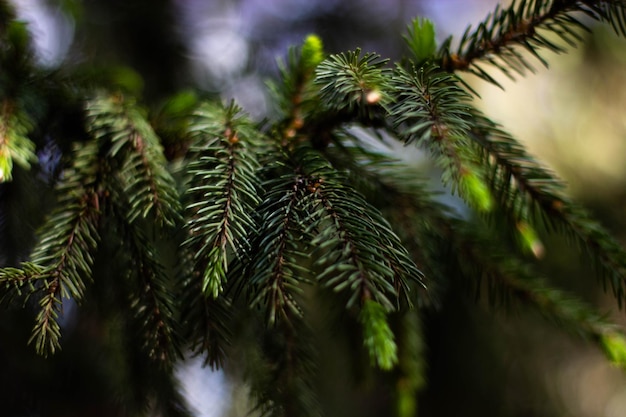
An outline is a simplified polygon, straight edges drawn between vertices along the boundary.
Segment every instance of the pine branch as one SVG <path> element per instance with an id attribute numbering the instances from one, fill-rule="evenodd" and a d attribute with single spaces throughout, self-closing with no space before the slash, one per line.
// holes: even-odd
<path id="1" fill-rule="evenodd" d="M 414 142 L 430 151 L 437 163 L 443 170 L 442 179 L 444 183 L 452 186 L 453 192 L 458 189 L 460 195 L 481 211 L 490 211 L 492 204 L 492 199 L 486 186 L 483 182 L 483 173 L 477 156 L 469 145 L 469 133 L 471 128 L 469 100 L 471 96 L 458 85 L 458 79 L 453 75 L 442 72 L 435 66 L 422 67 L 418 69 L 414 68 L 408 71 L 397 65 L 393 82 L 396 93 L 395 103 L 389 110 L 391 129 L 402 141 L 408 144 Z"/>
<path id="2" fill-rule="evenodd" d="M 506 305 L 513 299 L 517 299 L 521 305 L 532 305 L 541 313 L 559 324 L 598 342 L 601 336 L 618 330 L 615 326 L 583 304 L 559 291 L 547 287 L 540 281 L 535 278 L 532 272 L 508 252 L 503 252 L 498 245 L 487 244 L 492 240 L 476 238 L 477 233 L 467 231 L 467 224 L 450 216 L 449 210 L 432 200 L 432 195 L 407 174 L 398 162 L 370 152 L 361 157 L 370 163 L 352 167 L 354 175 L 363 178 L 372 188 L 371 193 L 379 196 L 381 202 L 390 206 L 389 214 L 393 224 L 399 223 L 397 229 L 407 236 L 407 241 L 420 248 L 416 251 L 423 254 L 428 252 L 428 248 L 418 244 L 425 241 L 433 242 L 432 238 L 423 236 L 430 229 L 434 229 L 434 233 L 442 238 L 442 242 L 453 243 L 454 249 L 450 252 L 462 258 L 457 260 L 459 266 L 470 276 L 486 276 L 490 283 L 490 297 L 494 303 Z M 433 256 L 421 258 L 425 268 L 438 270 L 430 264 L 436 261 Z M 444 272 L 428 275 L 434 281 Z M 358 160 L 361 149 L 354 150 L 354 158 Z M 440 248 L 431 248 L 441 256 Z M 479 289 L 480 285 L 477 281 L 475 289 Z M 430 286 L 435 286 L 436 282 L 432 282 Z"/>
<path id="3" fill-rule="evenodd" d="M 625 288 L 626 272 L 626 252 L 614 238 L 582 208 L 570 201 L 563 193 L 564 186 L 553 174 L 542 167 L 527 153 L 522 146 L 509 135 L 501 130 L 497 125 L 478 113 L 473 116 L 476 124 L 471 136 L 483 152 L 483 163 L 489 167 L 491 173 L 490 186 L 499 202 L 516 223 L 522 222 L 528 219 L 535 221 L 539 220 L 572 238 L 591 255 L 593 261 L 597 262 L 602 276 L 609 282 L 620 307 L 626 298 Z"/>
<path id="4" fill-rule="evenodd" d="M 167 170 L 167 165 L 159 139 L 134 103 L 120 96 L 108 96 L 100 95 L 88 102 L 86 106 L 88 131 L 100 142 L 101 149 L 106 149 L 108 158 L 119 161 L 119 167 L 113 171 L 124 188 L 128 204 L 125 210 L 125 215 L 130 223 L 139 218 L 146 218 L 151 212 L 159 223 L 171 226 L 175 225 L 180 217 L 180 203 L 175 183 L 171 175 Z"/>
<path id="5" fill-rule="evenodd" d="M 85 289 L 85 279 L 91 279 L 94 253 L 99 239 L 100 204 L 111 190 L 111 184 L 105 184 L 103 166 L 110 172 L 119 173 L 126 169 L 136 174 L 135 182 L 131 182 L 132 194 L 128 188 L 117 194 L 120 201 L 126 200 L 121 196 L 130 196 L 131 211 L 124 214 L 132 222 L 137 216 L 132 213 L 148 206 L 145 215 L 156 198 L 161 205 L 161 195 L 165 194 L 168 207 L 176 207 L 175 191 L 171 177 L 167 174 L 152 175 L 155 171 L 152 166 L 159 170 L 164 170 L 158 157 L 143 148 L 145 144 L 135 130 L 125 130 L 129 123 L 127 119 L 114 119 L 119 108 L 114 101 L 102 99 L 93 101 L 88 112 L 96 141 L 88 142 L 76 151 L 73 167 L 64 173 L 64 178 L 59 187 L 61 197 L 58 208 L 54 211 L 41 232 L 40 240 L 32 255 L 32 263 L 46 268 L 40 275 L 32 276 L 39 281 L 36 291 L 44 294 L 39 302 L 40 309 L 30 342 L 35 343 L 38 352 L 43 354 L 52 353 L 59 348 L 60 329 L 58 321 L 62 308 L 62 298 L 72 298 L 80 303 Z M 138 181 L 140 171 L 154 187 L 140 198 L 136 198 L 141 192 L 132 188 Z M 125 146 L 136 152 L 125 159 L 117 171 L 113 165 L 117 153 Z M 98 159 L 102 149 L 108 150 L 108 159 L 104 163 Z M 149 132 L 145 124 L 138 131 Z M 147 168 L 135 170 L 138 165 Z M 134 124 L 142 125 L 138 118 Z M 164 220 L 174 218 L 163 215 Z M 149 156 L 157 161 L 148 161 Z M 113 136 L 109 142 L 107 134 Z M 157 324 L 162 321 L 157 317 Z"/>
<path id="6" fill-rule="evenodd" d="M 263 221 L 252 247 L 252 257 L 246 269 L 250 275 L 247 285 L 252 306 L 264 305 L 267 311 L 268 324 L 274 325 L 279 319 L 287 320 L 291 317 L 299 317 L 302 313 L 295 296 L 303 290 L 302 285 L 310 282 L 308 270 L 298 261 L 307 258 L 303 251 L 311 237 L 303 225 L 305 214 L 302 207 L 307 196 L 305 180 L 301 175 L 288 173 L 263 184 L 267 191 L 263 202 L 257 210 L 258 217 Z"/>
<path id="7" fill-rule="evenodd" d="M 301 159 L 303 168 L 306 173 L 306 191 L 312 195 L 312 222 L 309 228 L 317 233 L 312 243 L 316 250 L 317 256 L 316 265 L 323 268 L 323 272 L 318 276 L 318 280 L 338 292 L 346 291 L 348 295 L 347 309 L 360 304 L 369 299 L 375 300 L 389 311 L 396 309 L 398 297 L 404 296 L 409 300 L 413 298 L 409 294 L 409 282 L 421 283 L 422 274 L 412 261 L 387 222 L 377 210 L 343 180 L 342 176 L 314 151 L 303 149 Z"/>
<path id="8" fill-rule="evenodd" d="M 389 90 L 388 81 L 391 76 L 391 71 L 385 67 L 388 61 L 373 53 L 367 53 L 361 57 L 361 49 L 330 56 L 316 68 L 315 84 L 319 86 L 320 99 L 324 105 L 335 113 L 347 112 L 349 114 L 355 114 L 363 121 L 374 120 L 378 117 L 376 112 L 380 107 L 390 103 L 391 99 L 387 92 Z"/>
<path id="9" fill-rule="evenodd" d="M 611 25 L 616 33 L 622 36 L 626 36 L 626 6 L 623 1 L 617 0 L 592 1 L 588 0 L 586 6 L 591 10 L 583 12 L 597 20 L 607 22 Z"/>
<path id="10" fill-rule="evenodd" d="M 402 243 L 418 266 L 424 273 L 423 279 L 426 289 L 420 285 L 411 285 L 411 290 L 419 293 L 418 306 L 438 305 L 438 299 L 441 292 L 448 288 L 446 265 L 441 264 L 441 248 L 449 239 L 441 235 L 437 228 L 441 222 L 446 223 L 455 216 L 453 209 L 440 202 L 441 195 L 430 190 L 425 180 L 419 177 L 423 174 L 415 168 L 380 151 L 367 149 L 346 131 L 346 136 L 341 143 L 345 145 L 326 149 L 325 154 L 335 167 L 346 173 L 350 181 L 366 198 L 372 204 L 380 210 L 401 239 Z"/>
<path id="11" fill-rule="evenodd" d="M 609 22 L 618 34 L 626 35 L 626 5 L 620 0 L 522 0 L 513 2 L 510 6 L 503 8 L 498 4 L 492 13 L 472 31 L 471 26 L 467 28 L 461 39 L 457 52 L 450 52 L 451 37 L 445 41 L 440 50 L 442 68 L 448 71 L 468 71 L 479 77 L 499 86 L 498 82 L 478 64 L 482 61 L 493 65 L 510 78 L 514 78 L 512 72 L 523 75 L 527 69 L 534 73 L 534 68 L 520 51 L 520 47 L 528 51 L 546 67 L 547 63 L 538 52 L 543 48 L 557 53 L 565 52 L 564 47 L 550 40 L 550 35 L 555 35 L 568 45 L 574 47 L 582 41 L 580 30 L 590 31 L 575 15 L 583 14 L 595 20 Z"/>
<path id="12" fill-rule="evenodd" d="M 0 302 L 12 300 L 19 297 L 23 297 L 25 303 L 31 295 L 37 293 L 37 287 L 38 281 L 43 278 L 45 269 L 44 267 L 28 262 L 24 262 L 20 268 L 6 267 L 0 269 L 0 284 L 4 284 L 4 291 L 2 291 L 0 298 Z"/>
<path id="13" fill-rule="evenodd" d="M 150 357 L 167 365 L 172 364 L 180 355 L 177 339 L 178 335 L 175 311 L 175 302 L 163 266 L 158 263 L 153 249 L 149 247 L 136 231 L 131 231 L 128 236 L 131 238 L 137 236 L 136 240 L 129 245 L 133 258 L 132 263 L 135 268 L 128 277 L 137 281 L 131 294 L 131 308 L 135 311 L 137 323 L 141 326 L 144 339 L 144 348 Z"/>
<path id="14" fill-rule="evenodd" d="M 247 120 L 240 115 L 240 109 L 232 104 L 228 108 L 206 105 L 196 112 L 196 119 L 192 126 L 191 134 L 195 143 L 190 150 L 190 158 L 194 161 L 187 167 L 192 176 L 186 197 L 189 202 L 186 207 L 189 219 L 186 226 L 189 235 L 184 244 L 193 254 L 193 261 L 202 271 L 202 293 L 215 298 L 222 292 L 231 256 L 240 257 L 249 250 L 248 238 L 251 231 L 255 229 L 255 222 L 252 217 L 255 208 L 260 202 L 258 195 L 260 191 L 257 175 L 259 168 L 254 151 L 254 138 L 260 135 Z"/>
<path id="15" fill-rule="evenodd" d="M 432 200 L 432 196 L 409 176 L 398 162 L 355 146 L 342 150 L 351 153 L 343 162 L 352 160 L 351 174 L 369 186 L 371 195 L 377 195 L 383 207 L 388 206 L 389 217 L 401 234 L 409 248 L 416 246 L 413 252 L 425 271 L 438 271 L 429 274 L 429 295 L 433 296 L 432 289 L 444 283 L 438 282 L 444 272 L 436 265 L 441 257 L 442 247 L 453 244 L 449 256 L 455 256 L 459 268 L 469 276 L 486 278 L 489 283 L 489 297 L 493 304 L 507 305 L 514 301 L 523 306 L 535 308 L 542 315 L 574 334 L 581 335 L 599 345 L 611 360 L 622 365 L 624 360 L 619 356 L 621 342 L 616 342 L 617 348 L 610 343 L 615 340 L 623 340 L 624 336 L 619 328 L 589 307 L 558 290 L 548 287 L 531 272 L 526 266 L 496 245 L 488 243 L 494 239 L 478 239 L 479 233 L 466 231 L 467 225 L 451 216 L 448 209 Z M 474 126 L 470 137 L 486 149 L 483 160 L 487 164 L 502 164 L 491 169 L 493 175 L 490 185 L 500 204 L 522 218 L 539 209 L 524 206 L 548 201 L 542 217 L 547 222 L 553 215 L 548 208 L 560 207 L 564 204 L 572 205 L 560 194 L 562 186 L 553 175 L 539 166 L 514 139 L 497 128 L 497 126 L 479 114 L 473 114 Z M 506 199 L 522 198 L 525 192 L 533 194 L 527 199 L 516 203 Z M 608 254 L 614 254 L 623 251 L 615 242 Z M 598 252 L 600 247 L 607 248 L 606 243 L 598 243 Z M 475 291 L 480 290 L 480 280 L 476 282 Z M 504 156 L 488 150 L 499 149 Z M 605 233 L 601 239 L 613 240 Z M 610 267 L 618 260 L 607 261 Z M 590 242 L 592 238 L 588 237 L 583 241 Z M 419 245 L 428 241 L 431 245 Z"/>
<path id="16" fill-rule="evenodd" d="M 121 237 L 121 248 L 126 255 L 126 291 L 128 292 L 129 306 L 134 315 L 134 323 L 142 340 L 142 348 L 151 359 L 166 367 L 171 366 L 181 355 L 179 344 L 180 333 L 174 292 L 164 266 L 159 260 L 159 255 L 155 247 L 155 242 L 147 237 L 142 229 L 143 225 L 137 222 L 128 223 L 121 212 L 124 208 L 112 207 L 118 233 Z"/>
<path id="17" fill-rule="evenodd" d="M 549 287 L 541 280 L 536 277 L 536 273 L 503 248 L 494 237 L 481 237 L 484 233 L 469 229 L 469 224 L 446 213 L 445 209 L 439 211 L 432 208 L 438 205 L 435 201 L 428 202 L 428 193 L 393 176 L 384 177 L 385 183 L 381 187 L 387 196 L 388 204 L 395 208 L 391 212 L 393 222 L 401 222 L 399 230 L 413 242 L 430 241 L 431 249 L 437 256 L 425 256 L 424 270 L 436 270 L 440 273 L 429 275 L 435 282 L 429 284 L 429 288 L 437 285 L 442 275 L 453 275 L 455 269 L 463 272 L 464 277 L 472 279 L 475 295 L 479 295 L 483 280 L 487 281 L 488 295 L 491 304 L 497 306 L 509 306 L 514 303 L 522 307 L 532 308 L 551 321 L 573 334 L 587 338 L 600 346 L 610 358 L 611 351 L 604 347 L 607 338 L 622 337 L 620 328 L 577 299 L 567 296 L 561 291 Z M 435 265 L 442 257 L 446 259 L 445 272 Z M 428 255 L 428 248 L 420 247 L 423 253 Z M 438 236 L 441 241 L 433 240 L 432 236 Z M 454 258 L 454 266 L 450 265 Z"/>
<path id="18" fill-rule="evenodd" d="M 489 301 L 495 306 L 509 306 L 513 303 L 522 307 L 532 308 L 548 319 L 569 332 L 592 341 L 604 350 L 611 360 L 611 350 L 605 347 L 607 338 L 624 337 L 620 328 L 580 301 L 546 285 L 543 281 L 536 277 L 536 273 L 497 243 L 495 237 L 483 237 L 484 233 L 469 228 L 469 224 L 446 213 L 445 209 L 439 211 L 432 208 L 438 205 L 435 201 L 428 202 L 428 193 L 393 175 L 385 178 L 380 190 L 387 195 L 388 204 L 393 207 L 391 220 L 402 222 L 399 230 L 413 242 L 426 241 L 437 247 L 430 248 L 437 256 L 424 256 L 424 269 L 440 271 L 430 276 L 435 282 L 429 283 L 429 287 L 436 286 L 442 275 L 454 275 L 454 270 L 461 270 L 465 278 L 472 279 L 474 292 L 478 297 L 483 279 L 487 283 Z M 445 271 L 433 264 L 439 262 L 443 255 L 446 261 Z M 428 255 L 428 248 L 420 247 L 422 253 Z M 439 244 L 432 236 L 439 236 Z"/>
<path id="19" fill-rule="evenodd" d="M 437 48 L 436 43 L 436 36 L 433 22 L 427 19 L 415 18 L 407 28 L 407 34 L 403 38 L 407 44 L 415 63 L 420 66 L 431 60 L 435 54 Z"/>
<path id="20" fill-rule="evenodd" d="M 55 352 L 59 347 L 60 331 L 59 316 L 62 312 L 62 299 L 72 298 L 79 303 L 83 299 L 86 279 L 91 279 L 94 254 L 99 239 L 100 203 L 101 196 L 98 190 L 99 163 L 97 159 L 97 145 L 93 142 L 89 142 L 76 150 L 74 163 L 71 169 L 65 171 L 63 181 L 59 184 L 60 201 L 40 232 L 40 239 L 31 256 L 31 263 L 39 267 L 32 269 L 26 264 L 23 270 L 35 273 L 27 279 L 35 281 L 35 291 L 42 294 L 39 304 L 40 308 L 30 341 L 35 344 L 37 352 L 44 355 Z"/>
<path id="21" fill-rule="evenodd" d="M 579 300 L 549 286 L 538 277 L 536 273 L 509 253 L 503 250 L 501 245 L 494 244 L 492 239 L 482 237 L 480 233 L 469 232 L 465 229 L 457 227 L 453 243 L 455 252 L 458 256 L 458 266 L 464 273 L 466 277 L 478 277 L 475 283 L 477 294 L 480 289 L 482 279 L 486 280 L 491 304 L 509 306 L 514 303 L 526 308 L 530 307 L 563 329 L 574 335 L 583 337 L 595 343 L 609 355 L 604 346 L 607 337 L 626 337 L 621 328 L 608 320 L 605 315 L 600 315 L 593 309 Z"/>
<path id="22" fill-rule="evenodd" d="M 323 59 L 324 55 L 321 39 L 314 35 L 308 35 L 300 49 L 293 47 L 289 49 L 287 61 L 279 60 L 278 64 L 280 83 L 269 82 L 269 87 L 276 101 L 284 121 L 282 122 L 283 136 L 289 138 L 293 138 L 298 130 L 302 127 L 304 115 L 315 109 L 316 103 L 317 89 L 312 85 L 314 70 Z"/>
<path id="23" fill-rule="evenodd" d="M 314 353 L 312 347 L 313 337 L 307 323 L 302 319 L 304 313 L 301 304 L 305 286 L 312 283 L 306 261 L 312 238 L 310 231 L 306 229 L 307 208 L 311 203 L 308 180 L 294 159 L 280 150 L 276 150 L 274 162 L 264 168 L 263 177 L 268 178 L 262 185 L 266 192 L 261 205 L 257 208 L 256 213 L 260 226 L 255 236 L 247 265 L 240 263 L 231 272 L 239 282 L 232 283 L 237 292 L 246 290 L 249 307 L 262 306 L 266 326 L 253 326 L 262 333 L 261 350 L 255 353 L 258 362 L 249 364 L 247 376 L 255 402 L 253 410 L 263 416 L 320 416 L 320 411 L 313 385 L 315 370 Z"/>
<path id="24" fill-rule="evenodd" d="M 316 235 L 311 244 L 315 249 L 315 265 L 322 269 L 316 280 L 335 292 L 343 293 L 347 299 L 346 309 L 357 308 L 364 335 L 363 342 L 369 353 L 371 360 L 384 370 L 390 370 L 397 362 L 397 350 L 393 334 L 388 322 L 387 313 L 399 309 L 399 298 L 404 295 L 409 305 L 416 296 L 411 293 L 410 285 L 422 285 L 422 275 L 382 215 L 345 182 L 326 160 L 310 149 L 304 148 L 296 153 L 302 171 L 305 175 L 301 180 L 311 198 L 308 202 L 310 217 L 308 230 Z"/>

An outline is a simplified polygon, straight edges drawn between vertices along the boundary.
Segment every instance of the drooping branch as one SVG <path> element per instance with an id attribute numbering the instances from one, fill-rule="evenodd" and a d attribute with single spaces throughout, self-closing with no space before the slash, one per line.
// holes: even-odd
<path id="1" fill-rule="evenodd" d="M 252 258 L 247 269 L 250 271 L 249 290 L 252 305 L 264 305 L 267 312 L 268 323 L 274 325 L 280 320 L 287 320 L 291 317 L 299 317 L 302 313 L 295 296 L 303 290 L 302 285 L 308 283 L 310 278 L 307 269 L 299 264 L 299 260 L 304 259 L 305 255 L 302 251 L 307 245 L 306 239 L 308 234 L 304 228 L 301 209 L 302 200 L 305 196 L 305 186 L 300 176 L 291 174 L 286 174 L 279 178 L 265 184 L 267 191 L 263 202 L 257 211 L 264 220 L 252 247 Z"/>
<path id="2" fill-rule="evenodd" d="M 249 237 L 256 224 L 252 216 L 256 207 L 259 203 L 260 185 L 258 179 L 259 164 L 256 159 L 254 142 L 261 134 L 240 114 L 240 109 L 233 105 L 226 107 L 205 105 L 196 111 L 196 123 L 190 133 L 195 143 L 189 151 L 194 160 L 190 163 L 188 170 L 192 176 L 186 195 L 187 229 L 189 235 L 183 244 L 192 252 L 193 261 L 202 272 L 202 291 L 215 299 L 222 291 L 228 272 L 228 266 L 233 257 L 240 257 L 249 250 Z"/>
<path id="3" fill-rule="evenodd" d="M 558 178 L 535 161 L 518 142 L 492 122 L 480 114 L 475 114 L 476 125 L 471 135 L 483 154 L 483 164 L 489 166 L 491 174 L 490 184 L 501 205 L 509 214 L 515 222 L 530 220 L 540 221 L 570 237 L 584 249 L 591 254 L 603 277 L 607 278 L 617 302 L 621 306 L 626 299 L 626 251 L 586 210 L 572 202 L 564 193 L 564 185 Z"/>
<path id="4" fill-rule="evenodd" d="M 55 352 L 59 347 L 60 331 L 59 316 L 62 312 L 63 299 L 71 298 L 78 302 L 82 300 L 85 289 L 85 282 L 91 279 L 95 253 L 99 241 L 100 201 L 103 197 L 99 191 L 98 182 L 100 164 L 97 160 L 97 145 L 93 142 L 88 142 L 76 151 L 73 166 L 65 172 L 64 180 L 59 184 L 60 201 L 40 232 L 40 240 L 32 254 L 30 263 L 37 265 L 37 269 L 30 269 L 25 265 L 23 270 L 35 273 L 27 279 L 32 281 L 31 293 L 43 294 L 39 302 L 40 308 L 30 341 L 34 343 L 38 352 L 45 355 Z"/>

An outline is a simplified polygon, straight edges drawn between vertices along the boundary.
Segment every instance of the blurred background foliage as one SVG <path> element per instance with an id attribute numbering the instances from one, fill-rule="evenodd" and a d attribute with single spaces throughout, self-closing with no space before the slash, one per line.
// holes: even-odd
<path id="1" fill-rule="evenodd" d="M 320 34 L 329 53 L 361 48 L 396 60 L 404 53 L 402 35 L 411 18 L 419 15 L 435 20 L 439 41 L 451 34 L 459 35 L 467 25 L 485 16 L 496 4 L 491 0 L 50 0 L 13 0 L 20 18 L 27 22 L 33 35 L 39 65 L 46 70 L 82 75 L 86 82 L 94 77 L 136 93 L 156 114 L 166 98 L 184 89 L 198 89 L 207 97 L 234 98 L 257 120 L 274 110 L 264 82 L 277 74 L 276 58 L 285 56 L 290 45 L 299 44 L 308 33 Z M 451 287 L 439 310 L 426 312 L 422 322 L 427 336 L 422 347 L 428 358 L 427 381 L 418 402 L 420 416 L 549 416 L 616 417 L 626 415 L 626 378 L 591 347 L 562 334 L 537 317 L 515 312 L 495 318 L 486 305 Z M 597 27 L 581 47 L 563 56 L 545 55 L 550 65 L 513 82 L 498 76 L 504 90 L 467 77 L 482 97 L 485 112 L 508 129 L 570 184 L 570 193 L 591 210 L 623 243 L 626 239 L 626 163 L 626 117 L 626 44 L 607 28 Z M 8 416 L 100 416 L 137 415 L 131 405 L 155 372 L 118 367 L 116 346 L 123 343 L 114 329 L 122 317 L 113 316 L 103 320 L 85 304 L 76 315 L 66 311 L 64 350 L 45 360 L 25 346 L 31 326 L 30 317 L 21 309 L 0 312 L 0 414 Z M 354 353 L 342 334 L 352 331 L 349 323 L 338 322 L 333 330 L 319 336 L 329 355 L 324 354 L 319 381 L 320 399 L 329 416 L 378 416 L 392 400 L 367 374 L 377 372 L 366 367 L 351 369 L 344 358 Z M 16 169 L 14 182 L 0 184 L 0 235 L 4 264 L 16 264 L 26 255 L 52 197 L 45 185 L 45 168 L 39 185 Z M 188 402 L 200 416 L 238 416 L 247 414 L 246 389 L 236 362 L 217 374 L 200 367 L 201 361 L 191 358 L 176 371 Z M 537 262 L 541 272 L 555 284 L 610 312 L 617 322 L 626 323 L 611 297 L 597 290 L 592 267 L 579 262 L 579 257 L 561 239 L 546 239 L 546 256 Z M 48 149 L 38 156 L 50 162 L 42 165 L 53 171 L 63 150 Z M 28 194 L 24 207 L 7 207 L 12 192 Z M 416 154 L 414 164 L 425 163 Z"/>

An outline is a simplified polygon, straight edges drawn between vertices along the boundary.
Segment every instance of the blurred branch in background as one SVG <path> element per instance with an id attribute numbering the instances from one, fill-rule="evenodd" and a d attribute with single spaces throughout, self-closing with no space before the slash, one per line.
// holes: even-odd
<path id="1" fill-rule="evenodd" d="M 621 160 L 626 151 L 626 126 L 623 122 L 623 113 L 626 108 L 626 93 L 623 88 L 626 71 L 626 43 L 603 25 L 595 25 L 590 33 L 585 33 L 585 42 L 577 48 L 568 47 L 566 54 L 544 55 L 550 69 L 536 64 L 536 72 L 514 82 L 503 75 L 494 75 L 503 88 L 495 88 L 483 82 L 472 80 L 472 84 L 483 97 L 482 107 L 507 128 L 528 147 L 532 154 L 537 155 L 566 180 L 569 192 L 591 209 L 622 243 L 626 241 L 626 225 L 623 214 L 626 207 L 626 171 Z M 609 367 L 597 353 L 574 346 L 568 341 L 555 336 L 535 323 L 530 327 L 527 318 L 504 323 L 504 333 L 518 343 L 525 344 L 516 335 L 523 333 L 520 329 L 531 330 L 542 343 L 538 346 L 527 346 L 524 355 L 534 356 L 531 360 L 544 376 L 546 386 L 553 397 L 562 404 L 562 415 L 618 417 L 626 412 L 626 380 L 620 372 Z M 594 273 L 593 267 L 582 262 L 571 262 L 574 257 L 565 240 L 547 239 L 549 250 L 540 267 L 552 281 L 588 300 L 612 310 L 614 320 L 623 325 L 626 321 L 611 299 L 596 289 L 588 277 Z M 581 381 L 595 381 L 584 388 Z M 534 60 L 530 53 L 525 53 L 526 59 Z M 554 356 L 550 351 L 563 353 Z"/>

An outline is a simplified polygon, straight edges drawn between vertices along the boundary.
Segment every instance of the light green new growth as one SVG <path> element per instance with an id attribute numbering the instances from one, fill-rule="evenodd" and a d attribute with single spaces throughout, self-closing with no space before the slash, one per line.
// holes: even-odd
<path id="1" fill-rule="evenodd" d="M 403 36 L 403 37 L 410 49 L 412 56 L 416 63 L 421 64 L 430 59 L 434 59 L 437 47 L 435 28 L 434 24 L 431 20 L 423 18 L 413 19 L 407 30 L 408 34 Z"/>
<path id="2" fill-rule="evenodd" d="M 374 363 L 383 370 L 390 370 L 398 363 L 397 347 L 394 335 L 389 325 L 386 310 L 382 305 L 372 300 L 366 300 L 363 304 L 359 319 L 362 325 L 363 331 L 363 342 L 369 354 L 371 362 Z"/>
<path id="3" fill-rule="evenodd" d="M 306 69 L 311 70 L 313 69 L 323 61 L 324 57 L 323 43 L 320 37 L 314 34 L 309 34 L 305 39 L 302 45 L 301 50 L 301 58 L 302 64 Z"/>
<path id="4" fill-rule="evenodd" d="M 485 183 L 473 172 L 464 172 L 461 177 L 461 186 L 460 184 L 461 191 L 472 205 L 480 211 L 485 212 L 491 211 L 494 206 L 493 198 L 489 189 Z"/>
<path id="5" fill-rule="evenodd" d="M 601 336 L 600 342 L 607 356 L 613 364 L 623 369 L 626 369 L 626 338 L 623 334 L 615 333 L 608 333 Z"/>
<path id="6" fill-rule="evenodd" d="M 526 251 L 538 258 L 542 257 L 544 253 L 544 247 L 536 231 L 532 226 L 525 222 L 520 222 L 517 226 L 522 247 Z"/>
<path id="7" fill-rule="evenodd" d="M 14 162 L 25 168 L 29 168 L 31 163 L 37 162 L 37 157 L 35 153 L 35 144 L 26 136 L 30 129 L 24 122 L 25 115 L 12 115 L 5 112 L 0 113 L 0 182 L 11 181 Z"/>

